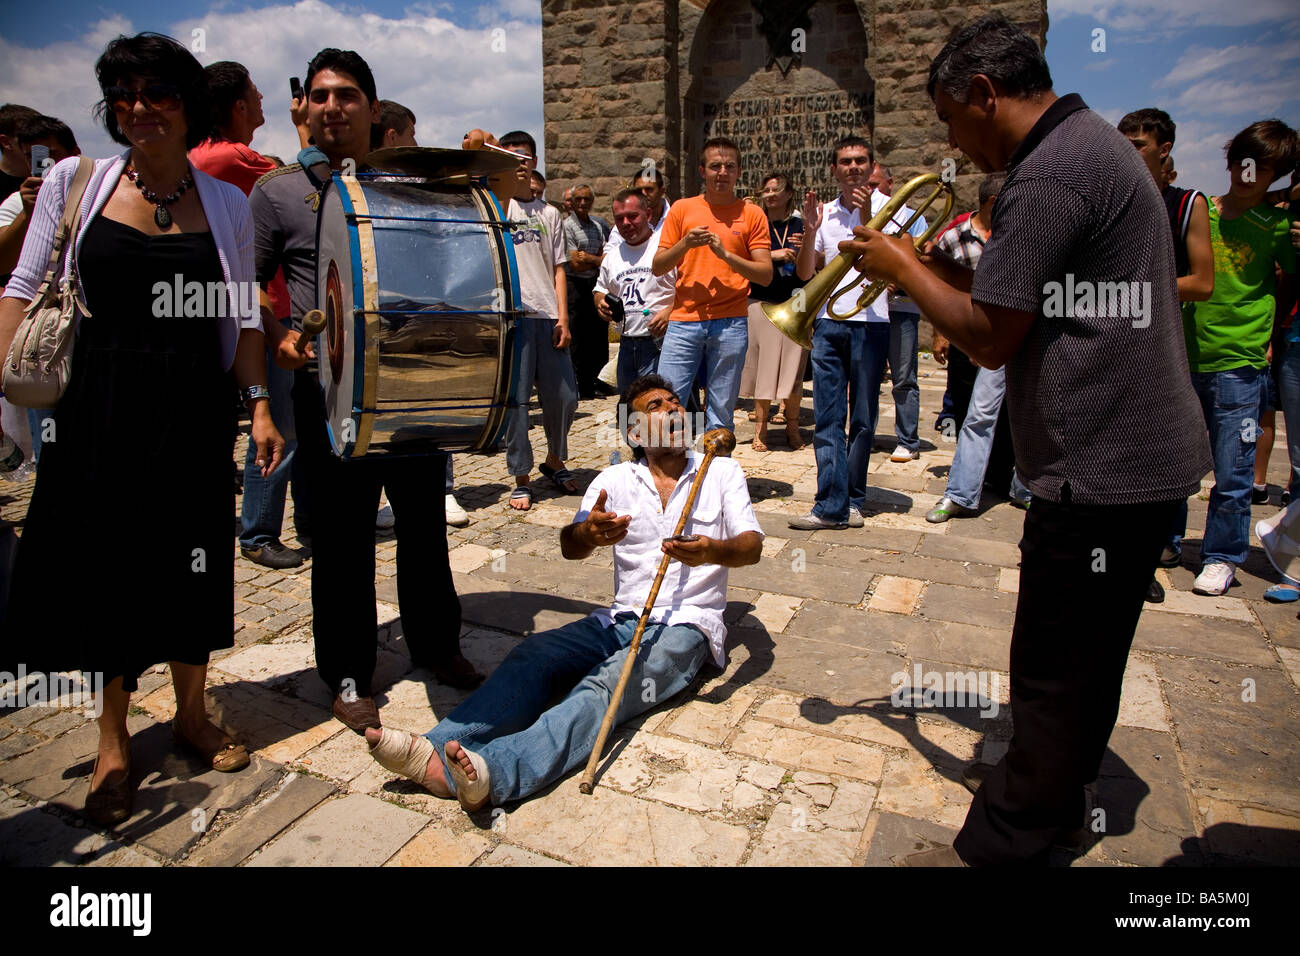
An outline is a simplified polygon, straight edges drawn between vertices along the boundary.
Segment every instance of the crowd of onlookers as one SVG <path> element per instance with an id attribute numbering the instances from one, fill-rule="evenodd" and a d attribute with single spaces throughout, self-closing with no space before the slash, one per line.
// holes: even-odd
<path id="1" fill-rule="evenodd" d="M 783 426 L 785 449 L 803 447 L 800 419 L 805 382 L 811 379 L 818 489 L 812 511 L 790 522 L 795 528 L 830 529 L 863 525 L 867 465 L 876 437 L 879 395 L 888 368 L 895 410 L 893 462 L 920 456 L 917 365 L 920 312 L 902 290 L 894 289 L 840 323 L 820 312 L 812 328 L 812 349 L 799 347 L 764 317 L 762 305 L 786 302 L 893 193 L 894 178 L 864 138 L 849 135 L 836 144 L 831 171 L 839 192 L 827 201 L 796 189 L 797 171 L 770 171 L 751 196 L 739 196 L 740 154 L 734 143 L 717 137 L 700 153 L 701 194 L 671 202 L 662 172 L 650 165 L 630 170 L 627 187 L 608 199 L 614 225 L 593 211 L 599 197 L 586 182 L 563 188 L 561 202 L 548 202 L 534 138 L 518 130 L 501 141 L 518 152 L 529 173 L 515 197 L 521 219 L 545 237 L 537 273 L 521 270 L 526 313 L 547 320 L 526 350 L 527 404 L 535 385 L 549 447 L 541 473 L 566 494 L 578 489 L 564 462 L 575 400 L 615 394 L 640 374 L 659 371 L 681 392 L 703 427 L 730 427 L 739 398 L 749 400 L 754 450 L 769 450 L 769 426 Z M 1201 399 L 1215 454 L 1215 482 L 1202 548 L 1198 593 L 1224 593 L 1247 552 L 1249 507 L 1270 501 L 1265 475 L 1278 409 L 1289 422 L 1300 419 L 1300 355 L 1294 313 L 1295 198 L 1267 187 L 1292 171 L 1296 134 L 1278 120 L 1254 123 L 1228 143 L 1229 188 L 1215 197 L 1174 185 L 1174 122 L 1162 110 L 1144 109 L 1125 116 L 1119 127 L 1142 155 L 1168 208 L 1184 315 L 1188 368 Z M 925 517 L 935 523 L 977 513 L 985 484 L 1025 508 L 1031 496 L 1013 470 L 1014 455 L 1002 405 L 1006 390 L 1004 370 L 982 369 L 936 331 L 932 355 L 947 367 L 948 385 L 935 429 L 957 445 L 945 495 Z M 17 263 L 41 181 L 30 169 L 33 147 L 52 164 L 80 152 L 65 123 L 13 103 L 0 109 L 0 282 Z M 259 177 L 284 164 L 250 148 L 254 132 L 264 121 L 260 94 L 244 67 L 225 61 L 207 67 L 216 121 L 212 135 L 189 152 L 194 165 L 249 192 Z M 310 549 L 290 550 L 279 541 L 285 498 L 294 467 L 260 478 L 250 448 L 243 476 L 243 554 L 273 568 L 299 565 Z M 1006 174 L 990 174 L 979 185 L 978 208 L 957 217 L 929 248 L 973 267 L 993 230 L 998 189 Z M 416 146 L 414 113 L 397 102 L 379 100 L 370 146 Z M 526 418 L 520 417 L 508 436 L 508 468 L 517 483 L 509 503 L 520 510 L 532 506 Z M 286 461 L 292 465 L 293 431 L 285 428 L 292 377 L 267 359 L 274 417 L 288 438 Z M 281 273 L 266 287 L 275 318 L 288 328 L 295 319 Z M 1292 479 L 1280 496 L 1286 506 L 1300 485 L 1300 428 L 1289 428 Z M 445 511 L 448 524 L 464 525 L 470 518 L 454 497 L 451 458 L 446 466 Z M 310 504 L 293 483 L 299 540 L 310 541 Z M 1179 564 L 1186 517 L 1171 533 L 1163 564 Z M 46 410 L 27 410 L 37 458 Z M 311 140 L 298 99 L 290 110 L 304 147 Z M 600 378 L 617 340 L 616 386 Z M 393 510 L 382 502 L 376 526 L 392 528 Z M 1290 601 L 1297 590 L 1284 582 L 1269 596 Z M 885 229 L 897 232 L 909 211 L 904 208 Z M 908 230 L 919 236 L 927 225 L 920 215 Z"/>

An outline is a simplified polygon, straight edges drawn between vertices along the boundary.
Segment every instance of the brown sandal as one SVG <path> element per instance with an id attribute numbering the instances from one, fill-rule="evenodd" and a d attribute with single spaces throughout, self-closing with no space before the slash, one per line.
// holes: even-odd
<path id="1" fill-rule="evenodd" d="M 787 443 L 791 451 L 800 450 L 804 445 L 800 435 L 798 425 L 794 423 L 787 423 L 786 430 Z"/>
<path id="2" fill-rule="evenodd" d="M 85 801 L 85 813 L 93 822 L 105 826 L 110 826 L 125 820 L 131 815 L 133 792 L 130 782 L 129 769 L 117 783 L 108 783 L 112 775 L 96 790 L 88 790 Z M 92 782 L 99 762 L 97 756 L 91 775 Z"/>
<path id="3" fill-rule="evenodd" d="M 222 747 L 212 750 L 205 750 L 182 735 L 173 721 L 173 732 L 175 740 L 182 748 L 197 756 L 213 770 L 225 773 L 236 772 L 245 768 L 250 764 L 251 759 L 244 746 L 234 743 L 227 735 L 226 742 Z"/>

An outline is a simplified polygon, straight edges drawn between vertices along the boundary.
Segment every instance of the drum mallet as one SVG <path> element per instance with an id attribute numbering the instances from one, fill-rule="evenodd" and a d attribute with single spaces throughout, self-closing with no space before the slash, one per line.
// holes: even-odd
<path id="1" fill-rule="evenodd" d="M 604 716 L 597 738 L 579 786 L 581 793 L 591 794 L 603 749 L 630 678 L 641 640 L 671 559 L 670 554 L 664 553 L 645 605 L 638 621 L 620 677 Z M 719 428 L 706 432 L 701 439 L 704 456 L 693 482 L 673 535 L 681 535 L 693 508 L 700 488 L 711 461 L 716 456 L 728 457 L 735 448 L 734 432 L 725 428 Z"/>
<path id="2" fill-rule="evenodd" d="M 298 352 L 303 353 L 311 339 L 323 331 L 326 325 L 326 317 L 321 309 L 313 309 L 304 314 L 302 321 L 302 330 L 297 339 L 296 348 Z"/>

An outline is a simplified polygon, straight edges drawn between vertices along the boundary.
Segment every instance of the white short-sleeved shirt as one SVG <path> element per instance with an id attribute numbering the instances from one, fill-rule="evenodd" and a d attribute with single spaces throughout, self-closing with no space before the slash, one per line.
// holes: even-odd
<path id="1" fill-rule="evenodd" d="M 857 209 L 847 209 L 839 197 L 823 206 L 823 217 L 815 238 L 815 251 L 823 255 L 827 264 L 839 253 L 839 242 L 853 239 L 853 227 L 863 224 Z M 883 291 L 865 312 L 858 312 L 846 321 L 889 322 L 888 293 Z M 847 292 L 836 304 L 837 311 L 842 312 L 847 308 L 846 304 L 856 300 L 871 282 L 864 279 L 855 286 L 851 294 Z M 875 214 L 889 200 L 874 189 L 871 194 L 871 215 Z M 827 316 L 825 304 L 818 314 L 819 318 Z"/>
<path id="2" fill-rule="evenodd" d="M 649 336 L 649 321 L 654 314 L 671 305 L 675 298 L 676 269 L 656 278 L 651 271 L 652 260 L 659 247 L 659 232 L 653 232 L 642 244 L 632 245 L 625 242 L 607 251 L 602 262 L 595 288 L 596 293 L 613 293 L 622 299 L 625 318 L 621 331 L 623 337 Z"/>
<path id="3" fill-rule="evenodd" d="M 529 315 L 557 319 L 558 315 L 554 273 L 555 266 L 565 261 L 565 245 L 560 214 L 555 208 L 541 199 L 521 203 L 512 198 L 507 208 L 507 217 L 513 224 L 511 231 L 520 283 L 520 292 L 523 308 Z"/>
<path id="4" fill-rule="evenodd" d="M 592 613 L 606 627 L 623 611 L 641 615 L 662 556 L 661 541 L 673 534 L 703 456 L 688 451 L 688 464 L 664 508 L 646 460 L 619 463 L 603 471 L 588 487 L 574 522 L 584 522 L 603 489 L 607 494 L 605 510 L 631 516 L 626 538 L 614 545 L 615 596 L 612 606 Z M 728 568 L 717 565 L 702 565 L 694 568 L 672 561 L 667 570 L 650 617 L 653 622 L 696 625 L 707 636 L 714 661 L 720 667 L 725 666 L 725 612 Z M 748 530 L 763 534 L 753 512 L 744 473 L 733 459 L 718 456 L 711 463 L 683 533 L 703 534 L 716 539 L 730 539 Z"/>
<path id="5" fill-rule="evenodd" d="M 20 191 L 15 191 L 0 204 L 0 227 L 10 225 L 15 220 L 22 209 L 22 199 Z"/>

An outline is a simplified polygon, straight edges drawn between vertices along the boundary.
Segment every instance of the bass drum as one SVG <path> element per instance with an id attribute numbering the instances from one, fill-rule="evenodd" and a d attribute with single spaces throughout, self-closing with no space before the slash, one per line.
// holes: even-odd
<path id="1" fill-rule="evenodd" d="M 356 178 L 335 173 L 321 200 L 317 230 L 318 307 L 325 313 L 325 328 L 315 339 L 330 438 L 336 455 L 345 459 L 384 455 L 489 449 L 502 435 L 519 365 L 514 323 L 520 312 L 517 272 L 503 212 L 491 193 L 479 188 L 435 185 L 410 177 L 381 176 Z"/>

